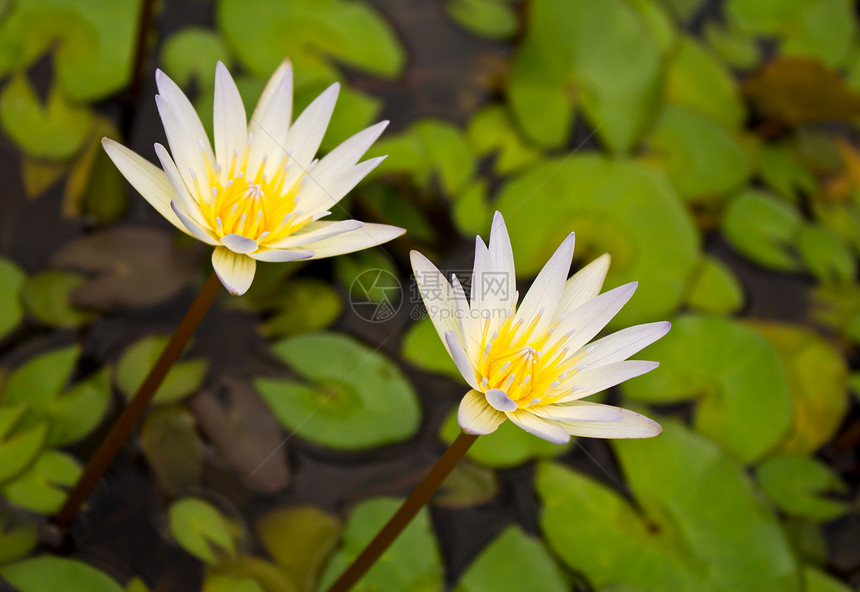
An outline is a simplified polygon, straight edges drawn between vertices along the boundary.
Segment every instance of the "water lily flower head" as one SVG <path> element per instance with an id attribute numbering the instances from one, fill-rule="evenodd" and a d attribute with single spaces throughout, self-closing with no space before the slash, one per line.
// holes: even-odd
<path id="1" fill-rule="evenodd" d="M 156 73 L 158 92 L 156 101 L 171 152 L 158 143 L 154 145 L 161 169 L 115 141 L 103 138 L 104 149 L 125 177 L 152 206 L 180 230 L 214 247 L 213 267 L 226 288 L 233 294 L 243 294 L 252 283 L 257 261 L 278 262 L 322 258 L 367 248 L 391 240 L 405 232 L 402 228 L 353 220 L 321 221 L 338 201 L 385 158 L 381 157 L 357 162 L 389 123 L 385 120 L 354 135 L 319 160 L 314 158 L 330 121 L 339 90 L 337 82 L 324 91 L 292 122 L 292 67 L 286 59 L 270 78 L 249 122 L 239 92 L 225 65 L 217 63 L 214 96 L 214 149 L 191 103 L 174 82 L 159 69 Z"/>
<path id="2" fill-rule="evenodd" d="M 609 255 L 601 256 L 568 279 L 575 238 L 570 234 L 540 272 L 521 304 L 516 290 L 513 255 L 504 220 L 497 211 L 494 218 L 488 247 L 478 236 L 469 299 L 455 274 L 450 283 L 426 257 L 413 250 L 411 257 L 414 275 L 429 315 L 450 356 L 471 389 L 462 399 L 457 417 L 462 430 L 474 434 L 489 434 L 507 419 L 529 432 L 553 443 L 566 443 L 572 435 L 603 438 L 644 438 L 658 435 L 663 430 L 657 422 L 630 410 L 581 400 L 659 366 L 657 362 L 627 359 L 668 332 L 671 323 L 661 322 L 632 326 L 590 343 L 631 297 L 638 283 L 630 283 L 600 294 L 610 261 Z"/>

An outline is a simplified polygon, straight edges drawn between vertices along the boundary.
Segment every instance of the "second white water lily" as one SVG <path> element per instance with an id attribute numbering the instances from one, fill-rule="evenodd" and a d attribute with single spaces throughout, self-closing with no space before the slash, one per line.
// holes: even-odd
<path id="1" fill-rule="evenodd" d="M 400 228 L 351 220 L 320 221 L 342 197 L 382 161 L 383 157 L 357 162 L 388 125 L 384 121 L 354 135 L 318 161 L 314 159 L 334 109 L 339 87 L 335 83 L 314 100 L 292 124 L 292 68 L 286 60 L 271 77 L 249 122 L 239 92 L 226 67 L 219 62 L 216 68 L 214 107 L 214 150 L 192 105 L 176 84 L 160 71 L 155 75 L 159 92 L 156 99 L 171 153 L 158 143 L 154 146 L 163 170 L 111 139 L 103 139 L 104 147 L 116 166 L 141 195 L 177 228 L 216 248 L 212 260 L 215 271 L 229 292 L 240 295 L 250 287 L 258 261 L 280 262 L 328 257 L 367 248 L 391 240 L 406 231 Z"/>
<path id="2" fill-rule="evenodd" d="M 412 263 L 417 283 L 429 315 L 454 362 L 472 390 L 463 397 L 457 418 L 464 431 L 474 434 L 489 434 L 508 418 L 527 431 L 551 442 L 566 443 L 572 435 L 605 438 L 643 438 L 658 435 L 662 429 L 655 421 L 627 409 L 583 401 L 582 399 L 658 367 L 656 362 L 627 359 L 668 332 L 670 323 L 662 322 L 634 326 L 589 343 L 620 310 L 636 290 L 636 282 L 599 294 L 609 266 L 609 255 L 600 257 L 568 279 L 575 239 L 572 233 L 561 245 L 537 277 L 522 303 L 518 303 L 512 249 L 502 216 L 496 212 L 488 246 L 477 236 L 474 268 L 469 299 L 455 275 L 450 283 L 422 254 L 412 251 Z"/>

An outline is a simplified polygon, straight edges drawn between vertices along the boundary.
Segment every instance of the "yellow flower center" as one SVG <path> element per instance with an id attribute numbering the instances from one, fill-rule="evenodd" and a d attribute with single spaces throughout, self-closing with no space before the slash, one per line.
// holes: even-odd
<path id="1" fill-rule="evenodd" d="M 552 393 L 563 381 L 577 371 L 574 367 L 584 354 L 569 356 L 569 349 L 565 347 L 566 337 L 562 337 L 548 347 L 550 337 L 558 326 L 558 320 L 539 334 L 534 334 L 541 315 L 536 315 L 525 329 L 520 323 L 513 323 L 513 315 L 509 315 L 496 333 L 488 339 L 489 322 L 485 325 L 478 371 L 482 390 L 501 389 L 522 408 L 537 404 L 548 404 L 558 399 L 562 393 Z"/>
<path id="2" fill-rule="evenodd" d="M 243 154 L 234 151 L 231 161 L 225 172 L 220 164 L 213 169 L 208 158 L 204 156 L 211 192 L 206 196 L 195 176 L 194 181 L 203 216 L 219 238 L 229 234 L 235 234 L 255 240 L 258 244 L 275 241 L 291 234 L 311 221 L 310 217 L 302 216 L 303 212 L 295 210 L 297 195 L 303 184 L 307 173 L 302 173 L 298 180 L 289 186 L 285 185 L 289 168 L 288 157 L 284 157 L 270 178 L 265 172 L 267 165 L 265 156 L 255 171 L 248 171 L 250 141 Z"/>

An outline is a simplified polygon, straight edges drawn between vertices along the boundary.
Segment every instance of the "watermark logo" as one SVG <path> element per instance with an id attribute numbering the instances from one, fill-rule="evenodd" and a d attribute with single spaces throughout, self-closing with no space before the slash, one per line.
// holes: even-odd
<path id="1" fill-rule="evenodd" d="M 376 323 L 388 321 L 396 315 L 402 305 L 403 297 L 400 281 L 395 275 L 383 269 L 369 269 L 359 274 L 352 282 L 349 292 L 349 302 L 354 313 L 367 322 Z"/>

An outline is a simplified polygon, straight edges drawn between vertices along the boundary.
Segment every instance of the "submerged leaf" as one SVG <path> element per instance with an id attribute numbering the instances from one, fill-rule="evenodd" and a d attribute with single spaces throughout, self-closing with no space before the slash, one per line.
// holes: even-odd
<path id="1" fill-rule="evenodd" d="M 118 387 L 127 398 L 131 399 L 136 393 L 168 344 L 169 337 L 160 335 L 151 335 L 142 338 L 126 348 L 115 367 L 114 378 Z M 199 359 L 180 362 L 173 364 L 153 398 L 153 403 L 168 403 L 178 401 L 197 392 L 201 387 L 207 371 L 208 361 Z"/>
<path id="2" fill-rule="evenodd" d="M 52 327 L 65 328 L 74 328 L 87 324 L 96 318 L 96 314 L 73 305 L 71 301 L 72 294 L 87 281 L 84 277 L 74 272 L 50 270 L 35 275 L 28 279 L 23 288 L 21 296 L 30 314 L 39 321 Z"/>
<path id="3" fill-rule="evenodd" d="M 201 498 L 187 497 L 174 502 L 169 509 L 169 527 L 174 538 L 187 552 L 210 564 L 218 564 L 221 554 L 236 555 L 236 541 L 238 534 L 238 528 L 214 506 Z"/>
<path id="4" fill-rule="evenodd" d="M 195 489 L 199 484 L 203 462 L 203 445 L 196 431 L 194 419 L 190 412 L 183 407 L 177 405 L 156 408 L 148 415 L 141 428 L 140 445 L 159 483 L 171 496 Z"/>

